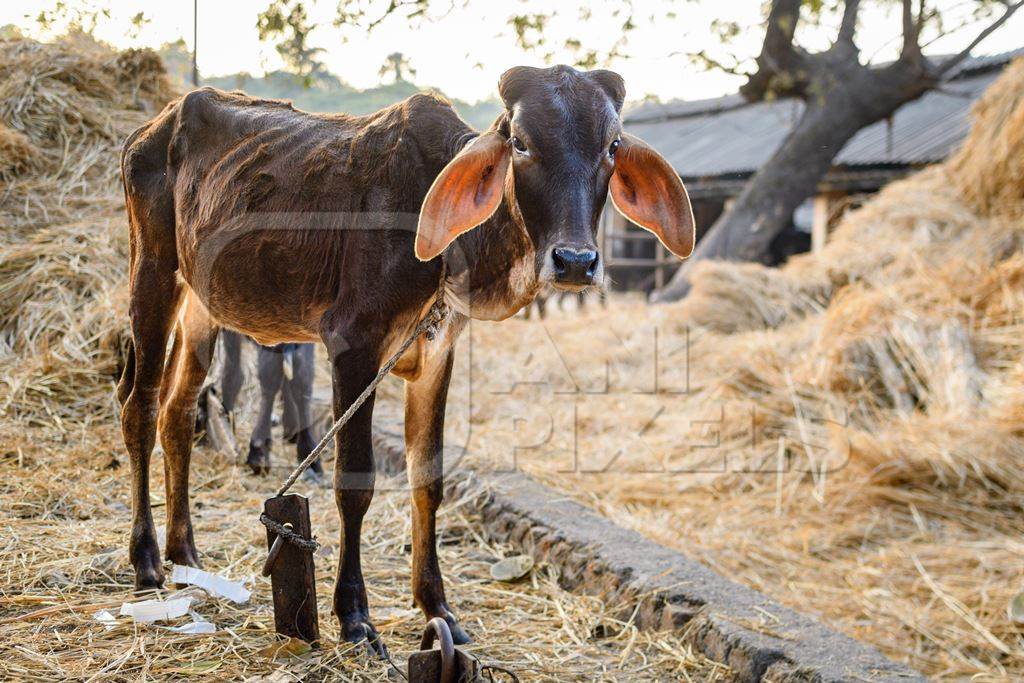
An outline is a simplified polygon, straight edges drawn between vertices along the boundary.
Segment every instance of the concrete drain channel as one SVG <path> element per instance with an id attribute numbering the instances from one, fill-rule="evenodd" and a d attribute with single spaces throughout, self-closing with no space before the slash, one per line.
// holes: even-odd
<path id="1" fill-rule="evenodd" d="M 816 620 L 791 609 L 757 591 L 723 577 L 706 566 L 618 525 L 522 473 L 487 474 L 462 465 L 445 474 L 446 496 L 471 500 L 483 521 L 485 534 L 493 541 L 508 543 L 558 570 L 561 587 L 574 592 L 598 596 L 623 610 L 640 628 L 681 631 L 697 650 L 712 659 L 728 665 L 740 681 L 811 681 L 818 683 L 845 681 L 927 681 L 919 672 L 888 659 L 877 649 L 828 628 Z M 391 474 L 404 470 L 404 448 L 401 423 L 389 421 L 375 427 L 374 439 L 379 468 Z"/>

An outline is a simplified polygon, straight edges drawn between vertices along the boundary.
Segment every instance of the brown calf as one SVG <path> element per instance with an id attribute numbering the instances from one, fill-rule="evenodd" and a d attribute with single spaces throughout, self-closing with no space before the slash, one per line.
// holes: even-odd
<path id="1" fill-rule="evenodd" d="M 129 217 L 132 353 L 118 388 L 124 438 L 132 463 L 133 521 L 129 551 L 139 589 L 161 585 L 164 576 L 149 501 L 149 462 L 157 431 L 165 452 L 168 560 L 199 566 L 189 515 L 188 472 L 196 401 L 221 327 L 237 330 L 264 344 L 323 340 L 332 361 L 335 415 L 343 412 L 429 307 L 438 286 L 442 253 L 448 261 L 447 296 L 457 311 L 433 340 L 418 339 L 393 372 L 405 380 L 407 466 L 413 501 L 413 597 L 426 616 L 446 618 L 458 643 L 468 640 L 447 605 L 435 548 L 435 515 L 442 496 L 442 433 L 454 342 L 469 316 L 503 320 L 530 302 L 542 284 L 574 292 L 601 281 L 603 268 L 595 243 L 596 221 L 609 192 L 619 211 L 655 233 L 673 253 L 685 258 L 693 247 L 693 222 L 685 190 L 670 166 L 644 143 L 621 132 L 622 79 L 609 71 L 581 72 L 562 66 L 548 69 L 516 68 L 504 73 L 499 88 L 506 110 L 484 134 L 473 131 L 441 99 L 421 94 L 367 117 L 298 112 L 288 104 L 205 88 L 186 95 L 128 138 L 121 167 Z M 371 397 L 338 434 L 334 484 L 341 521 L 341 556 L 333 604 L 346 640 L 374 639 L 360 564 L 360 530 L 374 487 Z M 164 354 L 173 328 L 174 340 L 168 360 Z"/>

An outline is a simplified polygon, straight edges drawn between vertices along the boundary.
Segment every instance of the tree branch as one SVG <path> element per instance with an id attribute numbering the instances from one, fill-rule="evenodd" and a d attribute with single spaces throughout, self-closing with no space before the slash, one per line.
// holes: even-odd
<path id="1" fill-rule="evenodd" d="M 382 14 L 367 24 L 366 28 L 369 32 L 377 27 L 398 10 L 405 7 L 416 7 L 424 11 L 426 3 L 419 0 L 390 0 L 389 4 Z"/>
<path id="2" fill-rule="evenodd" d="M 796 57 L 796 52 L 793 46 L 794 35 L 799 19 L 801 0 L 773 0 L 767 21 L 766 32 L 761 55 L 766 56 L 776 63 L 784 63 Z"/>
<path id="3" fill-rule="evenodd" d="M 920 30 L 919 20 L 924 16 L 924 0 L 921 0 L 918 18 L 915 20 L 913 9 L 913 0 L 902 0 L 902 36 L 903 40 L 900 57 L 904 61 L 916 63 L 920 63 L 922 56 L 919 40 Z"/>
<path id="4" fill-rule="evenodd" d="M 805 82 L 804 70 L 806 66 L 803 52 L 793 45 L 794 35 L 800 16 L 801 0 L 772 0 L 768 18 L 765 36 L 761 51 L 756 61 L 758 69 L 740 89 L 741 94 L 750 101 L 762 100 L 772 88 L 774 83 L 785 82 L 785 92 L 800 93 Z"/>
<path id="5" fill-rule="evenodd" d="M 1019 0 L 1013 3 L 1005 2 L 1006 9 L 1002 16 L 1001 16 L 978 34 L 979 35 L 958 54 L 950 58 L 937 67 L 934 73 L 939 76 L 947 72 L 970 55 L 971 51 L 987 38 L 991 34 L 1000 27 L 1019 9 L 1024 5 L 1024 0 Z"/>
<path id="6" fill-rule="evenodd" d="M 921 32 L 928 18 L 928 14 L 926 10 L 925 0 L 919 0 L 918 13 L 916 24 L 917 37 L 920 38 Z M 936 12 L 933 10 L 932 15 Z"/>
<path id="7" fill-rule="evenodd" d="M 837 42 L 844 42 L 849 44 L 853 44 L 855 33 L 860 0 L 845 0 L 843 15 L 837 38 Z"/>
<path id="8" fill-rule="evenodd" d="M 695 53 L 672 52 L 669 56 L 680 54 L 684 54 L 693 61 L 699 62 L 707 69 L 715 69 L 729 74 L 751 78 L 754 74 L 740 69 L 740 62 L 735 62 L 731 66 L 713 57 L 706 50 L 702 50 Z"/>

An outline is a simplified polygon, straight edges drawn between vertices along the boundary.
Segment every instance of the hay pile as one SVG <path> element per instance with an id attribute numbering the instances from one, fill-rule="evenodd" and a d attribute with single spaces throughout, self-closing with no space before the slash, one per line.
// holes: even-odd
<path id="1" fill-rule="evenodd" d="M 173 95 L 158 57 L 150 50 L 136 50 L 117 53 L 78 33 L 51 44 L 24 39 L 0 40 L 0 367 L 3 377 L 0 410 L 8 419 L 51 423 L 54 419 L 79 421 L 109 406 L 109 379 L 116 371 L 124 326 L 127 232 L 119 186 L 119 149 L 125 135 L 159 110 Z"/>
<path id="2" fill-rule="evenodd" d="M 479 464 L 517 465 L 585 499 L 621 521 L 884 650 L 889 655 L 938 678 L 1024 677 L 1024 630 L 1007 619 L 1007 602 L 1024 587 L 1024 299 L 1024 61 L 1016 61 L 975 107 L 971 134 L 952 159 L 888 187 L 841 222 L 821 256 L 805 255 L 778 269 L 723 263 L 704 264 L 694 273 L 692 295 L 679 305 L 650 307 L 631 299 L 541 324 L 521 320 L 473 326 L 473 362 L 453 389 L 453 436 L 468 444 Z"/>

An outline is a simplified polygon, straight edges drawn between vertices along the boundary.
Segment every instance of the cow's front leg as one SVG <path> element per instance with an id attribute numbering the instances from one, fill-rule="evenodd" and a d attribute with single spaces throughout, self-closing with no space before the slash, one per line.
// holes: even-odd
<path id="1" fill-rule="evenodd" d="M 470 638 L 458 624 L 447 604 L 436 549 L 436 513 L 443 496 L 443 430 L 447 394 L 452 368 L 453 350 L 449 350 L 431 358 L 424 352 L 422 372 L 416 380 L 407 382 L 405 393 L 405 433 L 407 468 L 413 503 L 412 547 L 413 551 L 412 588 L 415 603 L 422 609 L 427 619 L 442 617 L 448 622 L 455 644 L 470 643 Z"/>
<path id="2" fill-rule="evenodd" d="M 336 457 L 334 477 L 334 490 L 340 517 L 340 559 L 334 595 L 334 612 L 339 620 L 343 638 L 349 642 L 365 641 L 374 653 L 381 654 L 387 651 L 370 621 L 366 593 L 360 562 L 360 541 L 362 521 L 372 499 L 375 480 L 371 433 L 371 423 L 374 399 L 372 393 L 336 436 Z M 325 334 L 325 341 L 332 360 L 334 407 L 335 418 L 340 417 L 375 377 L 377 358 L 376 350 L 349 347 L 340 331 Z"/>

